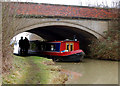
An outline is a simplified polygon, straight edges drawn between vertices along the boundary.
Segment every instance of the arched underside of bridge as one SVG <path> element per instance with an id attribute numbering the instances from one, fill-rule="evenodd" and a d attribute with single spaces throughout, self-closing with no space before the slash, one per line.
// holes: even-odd
<path id="1" fill-rule="evenodd" d="M 98 38 L 93 35 L 87 32 L 77 28 L 73 27 L 63 26 L 57 25 L 53 25 L 51 26 L 39 27 L 31 29 L 32 30 L 27 30 L 27 32 L 30 32 L 35 34 L 39 36 L 48 41 L 61 40 L 69 39 L 72 40 L 75 34 L 76 38 L 80 41 L 80 48 L 83 49 L 87 54 L 89 50 L 89 46 L 88 46 L 91 42 L 92 39 L 96 39 Z"/>
<path id="2" fill-rule="evenodd" d="M 89 46 L 88 46 L 91 42 L 92 39 L 98 39 L 102 37 L 102 35 L 98 33 L 91 29 L 81 25 L 75 24 L 69 22 L 59 21 L 58 22 L 54 21 L 55 22 L 46 22 L 32 25 L 28 27 L 25 27 L 20 29 L 16 32 L 16 36 L 18 33 L 25 32 L 30 32 L 35 34 L 41 37 L 46 40 L 50 41 L 59 40 L 71 39 L 72 40 L 74 35 L 76 35 L 76 37 L 80 43 L 80 48 L 84 50 L 87 54 L 89 50 Z"/>

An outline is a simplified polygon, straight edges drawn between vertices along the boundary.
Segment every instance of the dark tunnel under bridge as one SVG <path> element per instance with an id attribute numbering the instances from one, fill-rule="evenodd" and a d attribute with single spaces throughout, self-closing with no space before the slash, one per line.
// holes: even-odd
<path id="1" fill-rule="evenodd" d="M 33 33 L 41 37 L 45 40 L 47 41 L 62 40 L 68 39 L 73 40 L 74 35 L 75 35 L 77 39 L 80 43 L 80 47 L 87 55 L 89 52 L 89 45 L 93 39 L 97 39 L 95 36 L 89 33 L 78 28 L 66 26 L 61 26 L 57 25 L 53 26 L 55 25 L 51 26 L 49 26 L 34 28 L 30 30 L 25 31 L 28 32 Z"/>

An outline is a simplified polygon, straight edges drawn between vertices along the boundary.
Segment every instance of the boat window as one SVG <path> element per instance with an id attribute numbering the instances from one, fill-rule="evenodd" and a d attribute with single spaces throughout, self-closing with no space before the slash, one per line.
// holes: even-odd
<path id="1" fill-rule="evenodd" d="M 55 51 L 59 52 L 60 51 L 60 47 L 61 43 L 54 43 L 55 47 L 55 49 L 54 47 Z"/>
<path id="2" fill-rule="evenodd" d="M 51 47 L 51 51 L 55 51 L 55 45 L 52 44 Z"/>
<path id="3" fill-rule="evenodd" d="M 70 47 L 70 51 L 73 51 L 73 44 L 71 44 Z"/>
<path id="4" fill-rule="evenodd" d="M 69 52 L 69 44 L 67 44 L 67 49 Z"/>
<path id="5" fill-rule="evenodd" d="M 46 46 L 45 51 L 52 51 L 59 52 L 60 50 L 60 43 L 46 43 Z"/>
<path id="6" fill-rule="evenodd" d="M 66 43 L 66 50 L 71 51 L 75 50 L 74 49 L 74 43 Z"/>

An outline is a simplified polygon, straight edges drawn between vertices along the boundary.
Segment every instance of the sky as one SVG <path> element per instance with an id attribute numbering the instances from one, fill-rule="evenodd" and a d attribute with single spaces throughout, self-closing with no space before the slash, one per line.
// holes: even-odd
<path id="1" fill-rule="evenodd" d="M 95 5 L 99 6 L 97 5 L 104 6 L 112 7 L 116 6 L 116 2 L 117 4 L 120 0 L 13 0 L 11 1 L 16 1 L 27 2 L 25 1 L 30 2 L 39 3 L 43 3 L 56 4 L 68 5 L 72 5 L 83 6 L 89 6 L 87 5 L 92 6 L 97 6 Z M 113 5 L 113 3 L 114 3 L 114 4 Z"/>

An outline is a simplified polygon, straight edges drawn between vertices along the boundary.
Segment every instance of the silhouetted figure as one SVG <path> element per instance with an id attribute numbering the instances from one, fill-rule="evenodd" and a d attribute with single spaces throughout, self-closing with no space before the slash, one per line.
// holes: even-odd
<path id="1" fill-rule="evenodd" d="M 24 52 L 26 56 L 28 54 L 28 50 L 30 46 L 29 41 L 25 36 L 24 43 Z"/>
<path id="2" fill-rule="evenodd" d="M 24 41 L 22 36 L 21 39 L 19 41 L 20 53 L 20 55 L 23 55 L 24 51 Z"/>

